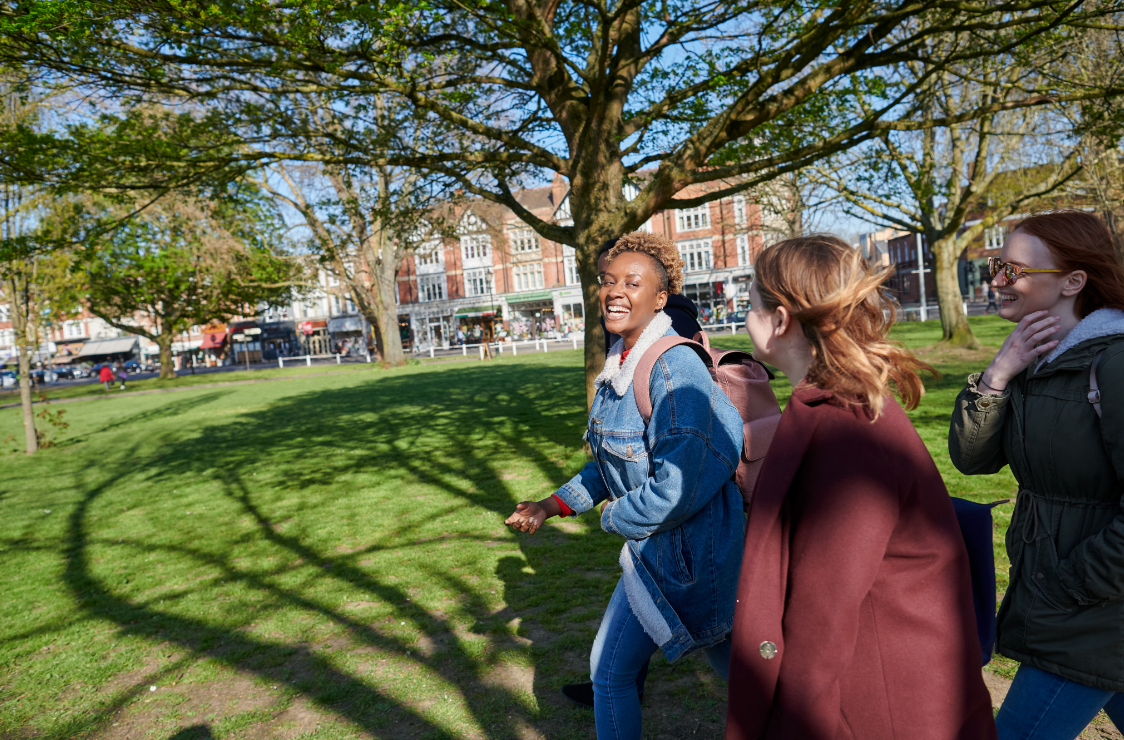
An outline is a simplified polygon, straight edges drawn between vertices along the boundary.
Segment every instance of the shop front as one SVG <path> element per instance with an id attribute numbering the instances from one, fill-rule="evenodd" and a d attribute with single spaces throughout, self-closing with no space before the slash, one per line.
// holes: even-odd
<path id="1" fill-rule="evenodd" d="M 230 330 L 233 350 L 235 354 L 233 361 L 238 364 L 247 363 L 259 363 L 263 361 L 262 340 L 262 328 L 255 322 L 240 322 L 231 325 Z"/>
<path id="2" fill-rule="evenodd" d="M 411 316 L 410 333 L 404 337 L 404 346 L 411 347 L 416 351 L 431 348 L 447 348 L 456 344 L 456 329 L 459 319 L 456 318 L 452 309 L 445 309 L 448 313 L 440 312 L 415 313 Z"/>
<path id="3" fill-rule="evenodd" d="M 364 319 L 360 316 L 344 316 L 330 319 L 327 326 L 331 341 L 331 352 L 334 354 L 351 355 L 349 354 L 366 355 L 367 349 L 364 328 Z"/>
<path id="4" fill-rule="evenodd" d="M 470 344 L 494 341 L 497 330 L 502 329 L 502 318 L 498 315 L 497 306 L 477 306 L 458 310 L 454 315 L 454 321 L 458 329 L 465 334 L 465 343 Z"/>
<path id="5" fill-rule="evenodd" d="M 260 323 L 261 333 L 259 337 L 262 347 L 262 356 L 265 361 L 275 360 L 279 357 L 286 357 L 295 354 L 297 349 L 296 334 L 296 324 L 292 321 L 277 321 Z"/>
<path id="6" fill-rule="evenodd" d="M 204 328 L 203 339 L 200 349 L 203 363 L 209 367 L 227 364 L 227 356 L 229 352 L 228 337 L 228 332 L 225 324 L 214 324 Z"/>
<path id="7" fill-rule="evenodd" d="M 582 335 L 585 329 L 584 306 L 584 299 L 580 288 L 564 290 L 558 293 L 556 300 L 556 312 L 559 318 L 558 323 L 558 330 L 563 339 L 575 335 Z"/>
<path id="8" fill-rule="evenodd" d="M 505 296 L 508 306 L 508 318 L 510 333 L 513 339 L 526 339 L 546 337 L 555 337 L 557 333 L 557 318 L 555 314 L 554 297 L 552 291 L 542 291 L 535 293 Z"/>
<path id="9" fill-rule="evenodd" d="M 298 327 L 299 332 L 298 341 L 300 355 L 324 355 L 329 354 L 330 346 L 330 338 L 326 319 L 301 321 Z"/>

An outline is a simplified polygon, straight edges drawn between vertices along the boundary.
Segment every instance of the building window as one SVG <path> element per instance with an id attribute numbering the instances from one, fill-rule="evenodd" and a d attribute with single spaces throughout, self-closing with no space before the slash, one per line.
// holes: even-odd
<path id="1" fill-rule="evenodd" d="M 529 229 L 520 229 L 509 232 L 509 241 L 512 251 L 516 253 L 523 253 L 536 251 L 540 248 L 537 236 L 533 230 Z"/>
<path id="2" fill-rule="evenodd" d="M 747 219 L 746 208 L 746 199 L 744 193 L 733 196 L 734 220 L 735 225 L 744 225 Z"/>
<path id="3" fill-rule="evenodd" d="M 419 288 L 419 302 L 425 302 L 444 300 L 446 297 L 445 290 L 446 284 L 445 275 L 432 275 L 420 277 L 418 282 Z"/>
<path id="4" fill-rule="evenodd" d="M 12 346 L 15 342 L 15 331 L 12 329 L 0 329 L 0 346 Z"/>
<path id="5" fill-rule="evenodd" d="M 564 268 L 566 285 L 580 285 L 580 276 L 575 255 L 568 255 L 564 257 Z"/>
<path id="6" fill-rule="evenodd" d="M 490 245 L 490 239 L 488 235 L 484 234 L 476 234 L 462 237 L 461 242 L 463 257 L 466 260 L 482 259 L 488 257 L 488 249 Z"/>
<path id="7" fill-rule="evenodd" d="M 83 327 L 81 322 L 77 321 L 69 321 L 64 323 L 63 330 L 64 338 L 77 338 L 83 336 Z"/>
<path id="8" fill-rule="evenodd" d="M 748 234 L 739 234 L 736 238 L 738 265 L 743 267 L 751 265 L 750 257 L 749 240 Z"/>
<path id="9" fill-rule="evenodd" d="M 491 287 L 490 277 L 487 270 L 481 269 L 465 271 L 464 276 L 465 276 L 466 292 L 468 296 L 481 296 L 488 295 L 492 292 Z"/>
<path id="10" fill-rule="evenodd" d="M 0 307 L 0 322 L 6 322 L 10 321 L 10 310 L 8 304 L 2 304 Z"/>
<path id="11" fill-rule="evenodd" d="M 1006 228 L 1001 225 L 997 225 L 984 230 L 985 244 L 985 249 L 990 250 L 1001 249 L 1006 236 Z"/>
<path id="12" fill-rule="evenodd" d="M 677 209 L 676 213 L 677 219 L 677 231 L 684 232 L 707 228 L 710 226 L 710 207 L 708 203 L 697 207 L 688 209 Z"/>
<path id="13" fill-rule="evenodd" d="M 678 246 L 681 255 L 685 262 L 684 271 L 690 272 L 710 270 L 712 253 L 710 238 L 679 242 Z"/>
<path id="14" fill-rule="evenodd" d="M 543 286 L 543 275 L 542 264 L 538 262 L 515 265 L 513 269 L 514 284 L 516 291 L 523 291 L 535 289 L 541 289 Z"/>
<path id="15" fill-rule="evenodd" d="M 427 266 L 438 265 L 442 263 L 442 253 L 439 243 L 430 243 L 420 246 L 415 253 L 415 257 L 417 265 L 422 266 Z"/>

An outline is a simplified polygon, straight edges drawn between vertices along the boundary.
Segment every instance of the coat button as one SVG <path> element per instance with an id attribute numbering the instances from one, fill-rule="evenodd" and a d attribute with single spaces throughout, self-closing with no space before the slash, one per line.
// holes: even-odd
<path id="1" fill-rule="evenodd" d="M 1035 575 L 1036 579 L 1040 581 L 1045 579 L 1045 575 L 1043 572 L 1039 572 Z"/>
<path id="2" fill-rule="evenodd" d="M 776 645 L 771 641 L 765 641 L 761 643 L 759 650 L 761 656 L 767 660 L 776 657 L 778 651 Z"/>
<path id="3" fill-rule="evenodd" d="M 991 405 L 991 401 L 985 399 L 979 401 L 977 405 L 981 408 L 987 409 Z"/>

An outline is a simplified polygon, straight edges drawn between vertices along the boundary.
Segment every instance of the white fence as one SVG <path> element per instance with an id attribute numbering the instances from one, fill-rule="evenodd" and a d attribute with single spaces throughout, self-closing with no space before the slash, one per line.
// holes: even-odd
<path id="1" fill-rule="evenodd" d="M 299 356 L 281 357 L 277 358 L 279 368 L 284 368 L 286 359 L 291 363 L 303 361 L 307 366 L 311 366 L 313 359 L 328 359 L 335 358 L 337 364 L 342 364 L 342 354 L 326 354 Z M 365 353 L 365 362 L 370 363 L 372 358 L 369 353 Z"/>
<path id="2" fill-rule="evenodd" d="M 485 347 L 489 347 L 493 355 L 503 354 L 509 350 L 513 356 L 517 356 L 520 347 L 527 349 L 533 347 L 535 351 L 549 352 L 550 345 L 554 344 L 556 349 L 570 348 L 576 350 L 580 346 L 584 346 L 584 338 L 573 336 L 569 339 L 531 339 L 506 342 L 496 342 L 459 345 L 462 356 L 468 356 L 470 350 L 484 359 L 485 353 Z M 431 358 L 435 357 L 435 347 L 431 346 L 415 354 L 427 355 Z M 440 348 L 441 352 L 454 352 L 459 347 L 455 345 L 445 348 Z"/>

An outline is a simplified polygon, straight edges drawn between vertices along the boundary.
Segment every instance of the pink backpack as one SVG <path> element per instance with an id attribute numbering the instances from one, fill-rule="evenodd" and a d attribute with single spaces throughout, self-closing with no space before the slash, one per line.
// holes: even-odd
<path id="1" fill-rule="evenodd" d="M 684 345 L 694 350 L 706 365 L 714 380 L 738 410 L 743 420 L 743 448 L 735 479 L 743 498 L 744 507 L 747 512 L 764 457 L 772 440 L 781 416 L 779 404 L 769 383 L 772 376 L 766 368 L 745 351 L 727 351 L 711 348 L 706 332 L 699 331 L 692 340 L 676 336 L 662 337 L 643 355 L 633 377 L 634 393 L 638 409 L 646 426 L 650 421 L 653 410 L 650 395 L 650 378 L 656 363 L 663 353 L 675 346 Z"/>

